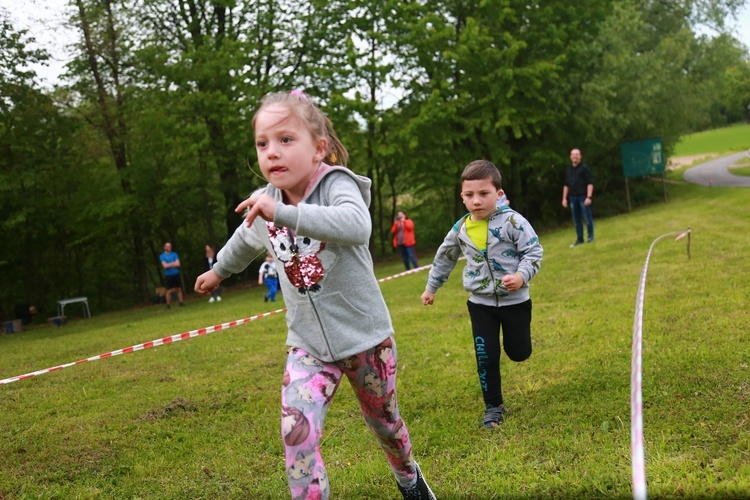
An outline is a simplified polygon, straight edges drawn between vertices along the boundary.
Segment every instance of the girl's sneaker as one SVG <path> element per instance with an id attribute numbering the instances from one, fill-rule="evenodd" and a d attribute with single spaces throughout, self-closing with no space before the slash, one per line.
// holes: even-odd
<path id="1" fill-rule="evenodd" d="M 414 463 L 417 474 L 417 480 L 415 485 L 406 489 L 400 485 L 398 485 L 399 490 L 402 494 L 404 499 L 425 500 L 437 500 L 436 497 L 424 479 L 417 463 Z"/>

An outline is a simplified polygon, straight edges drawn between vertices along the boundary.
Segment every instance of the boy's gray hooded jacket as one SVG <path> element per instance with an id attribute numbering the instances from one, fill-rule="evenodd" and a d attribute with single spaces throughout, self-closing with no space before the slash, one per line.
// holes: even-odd
<path id="1" fill-rule="evenodd" d="M 394 333 L 389 313 L 373 271 L 373 264 L 368 246 L 372 222 L 368 210 L 371 181 L 344 168 L 322 164 L 302 201 L 296 206 L 283 204 L 281 191 L 270 184 L 258 192 L 270 195 L 278 204 L 273 223 L 257 218 L 249 228 L 244 221 L 218 254 L 213 270 L 223 278 L 243 271 L 252 260 L 266 249 L 274 256 L 287 311 L 288 345 L 301 348 L 317 358 L 327 362 L 341 360 L 377 345 Z"/>
<path id="2" fill-rule="evenodd" d="M 492 306 L 505 306 L 524 302 L 530 298 L 528 284 L 532 277 L 539 271 L 543 255 L 543 249 L 533 228 L 523 216 L 506 206 L 502 206 L 489 218 L 486 250 L 480 252 L 466 232 L 466 220 L 470 214 L 463 217 L 452 227 L 437 252 L 428 277 L 426 289 L 434 294 L 447 280 L 462 253 L 467 259 L 463 274 L 463 286 L 470 294 L 470 302 Z M 503 275 L 517 273 L 523 278 L 524 283 L 519 290 L 510 292 L 501 283 Z"/>

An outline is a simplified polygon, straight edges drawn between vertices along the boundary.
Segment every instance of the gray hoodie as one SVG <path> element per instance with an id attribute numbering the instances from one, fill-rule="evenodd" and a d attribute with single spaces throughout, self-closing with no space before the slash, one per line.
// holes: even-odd
<path id="1" fill-rule="evenodd" d="M 301 348 L 323 361 L 332 362 L 357 354 L 377 345 L 393 334 L 391 319 L 373 270 L 373 263 L 368 247 L 371 230 L 371 219 L 368 211 L 371 181 L 344 168 L 322 164 L 302 201 L 296 206 L 283 204 L 281 191 L 270 184 L 261 190 L 275 199 L 278 205 L 273 222 L 267 222 L 258 217 L 249 228 L 244 221 L 218 254 L 213 270 L 222 278 L 241 272 L 264 250 L 269 250 L 274 257 L 287 309 L 288 345 Z"/>
<path id="2" fill-rule="evenodd" d="M 530 298 L 528 284 L 540 268 L 543 255 L 543 249 L 533 228 L 523 216 L 506 206 L 502 206 L 489 218 L 486 250 L 480 251 L 466 233 L 465 221 L 470 215 L 464 216 L 452 227 L 437 252 L 428 277 L 426 289 L 434 294 L 447 280 L 462 253 L 467 258 L 463 274 L 463 286 L 470 294 L 470 301 L 479 304 L 494 306 L 512 305 L 524 302 Z M 524 283 L 519 290 L 510 292 L 501 284 L 503 275 L 517 273 L 523 278 Z"/>

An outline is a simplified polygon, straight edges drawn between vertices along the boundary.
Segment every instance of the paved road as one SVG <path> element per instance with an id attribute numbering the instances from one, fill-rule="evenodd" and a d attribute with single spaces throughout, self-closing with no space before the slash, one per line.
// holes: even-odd
<path id="1" fill-rule="evenodd" d="M 750 176 L 740 176 L 731 174 L 728 167 L 733 163 L 748 155 L 746 152 L 742 152 L 712 160 L 688 169 L 684 173 L 683 177 L 685 181 L 706 186 L 735 186 L 750 187 Z"/>

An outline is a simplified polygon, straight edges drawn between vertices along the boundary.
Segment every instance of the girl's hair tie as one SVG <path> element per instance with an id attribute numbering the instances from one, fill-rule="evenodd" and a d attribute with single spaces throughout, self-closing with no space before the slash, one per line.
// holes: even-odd
<path id="1" fill-rule="evenodd" d="M 307 95 L 301 90 L 297 89 L 290 91 L 290 95 L 291 95 L 300 99 L 304 101 L 307 101 L 308 99 Z"/>

